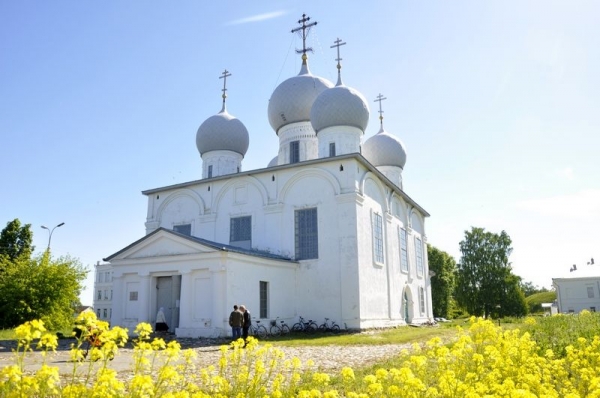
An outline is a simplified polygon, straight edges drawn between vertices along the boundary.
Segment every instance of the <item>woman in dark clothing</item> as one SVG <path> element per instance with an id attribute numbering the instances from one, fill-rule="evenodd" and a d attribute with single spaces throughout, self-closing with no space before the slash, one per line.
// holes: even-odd
<path id="1" fill-rule="evenodd" d="M 244 306 L 246 305 L 241 305 L 239 308 L 243 315 L 242 338 L 246 341 L 248 336 L 249 329 L 251 325 L 251 316 L 249 310 Z"/>

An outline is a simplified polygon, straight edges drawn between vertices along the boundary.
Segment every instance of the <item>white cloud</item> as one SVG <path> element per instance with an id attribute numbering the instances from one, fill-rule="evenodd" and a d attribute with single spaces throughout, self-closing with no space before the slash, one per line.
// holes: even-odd
<path id="1" fill-rule="evenodd" d="M 577 193 L 538 199 L 534 199 L 518 202 L 516 205 L 517 208 L 538 213 L 545 216 L 562 217 L 582 217 L 591 218 L 600 217 L 600 189 L 583 190 Z"/>
<path id="2" fill-rule="evenodd" d="M 249 23 L 257 22 L 261 22 L 270 19 L 276 18 L 284 15 L 289 12 L 283 11 L 276 11 L 274 12 L 260 14 L 240 19 L 228 22 L 226 25 L 235 25 Z"/>
<path id="3" fill-rule="evenodd" d="M 559 177 L 563 177 L 569 180 L 573 180 L 574 176 L 574 172 L 573 168 L 569 167 L 567 167 L 565 168 L 557 171 L 557 174 Z"/>

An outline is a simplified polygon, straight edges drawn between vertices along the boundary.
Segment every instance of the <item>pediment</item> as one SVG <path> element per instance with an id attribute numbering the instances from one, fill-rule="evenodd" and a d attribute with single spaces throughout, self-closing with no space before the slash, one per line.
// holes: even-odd
<path id="1" fill-rule="evenodd" d="M 110 261 L 119 260 L 126 260 L 146 258 L 196 254 L 215 252 L 216 249 L 202 243 L 165 230 L 159 230 L 137 241 L 106 259 Z"/>

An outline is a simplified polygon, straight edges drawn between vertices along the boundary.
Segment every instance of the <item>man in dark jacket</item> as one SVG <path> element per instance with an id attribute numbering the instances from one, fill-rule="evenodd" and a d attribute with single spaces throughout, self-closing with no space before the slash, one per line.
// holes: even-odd
<path id="1" fill-rule="evenodd" d="M 229 319 L 229 324 L 232 329 L 232 336 L 234 341 L 240 338 L 242 333 L 242 328 L 244 321 L 244 315 L 238 310 L 238 306 L 234 305 L 234 309 L 231 313 Z"/>

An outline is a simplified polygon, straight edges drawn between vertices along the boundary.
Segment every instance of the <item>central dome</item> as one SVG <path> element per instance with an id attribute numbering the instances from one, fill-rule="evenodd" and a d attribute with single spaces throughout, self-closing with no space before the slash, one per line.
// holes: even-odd
<path id="1" fill-rule="evenodd" d="M 307 65 L 303 63 L 300 73 L 296 76 L 288 79 L 281 83 L 274 91 L 269 101 L 268 110 L 268 117 L 271 126 L 277 133 L 281 127 L 291 123 L 300 122 L 310 122 L 310 114 L 313 103 L 320 93 L 329 88 L 333 87 L 333 84 L 327 80 L 319 77 L 313 76 L 308 69 Z"/>
<path id="2" fill-rule="evenodd" d="M 367 103 L 361 93 L 354 89 L 343 85 L 338 85 L 322 92 L 318 97 L 313 104 L 311 112 L 311 122 L 316 133 L 325 128 L 333 126 L 350 126 L 358 128 L 364 132 L 367 126 L 369 118 L 369 111 Z"/>

